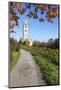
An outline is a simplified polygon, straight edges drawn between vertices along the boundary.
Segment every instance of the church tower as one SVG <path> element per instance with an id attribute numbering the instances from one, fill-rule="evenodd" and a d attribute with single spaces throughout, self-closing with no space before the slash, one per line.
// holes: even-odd
<path id="1" fill-rule="evenodd" d="M 27 40 L 29 41 L 29 45 L 32 46 L 32 41 L 29 36 L 28 33 L 29 35 L 28 24 L 28 20 L 25 20 L 24 23 L 23 36 L 23 42 Z"/>
<path id="2" fill-rule="evenodd" d="M 23 37 L 24 42 L 27 38 L 28 40 L 28 20 L 25 20 L 24 25 L 23 36 Z"/>

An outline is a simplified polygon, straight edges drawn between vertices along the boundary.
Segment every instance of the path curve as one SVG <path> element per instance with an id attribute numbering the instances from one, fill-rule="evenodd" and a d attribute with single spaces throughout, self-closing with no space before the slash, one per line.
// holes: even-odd
<path id="1" fill-rule="evenodd" d="M 42 74 L 40 72 L 39 66 L 38 66 L 30 53 L 22 49 L 21 50 L 21 55 L 17 63 L 14 67 L 12 71 L 10 73 L 10 87 L 16 87 L 25 86 L 29 86 L 42 85 L 46 85 L 45 81 L 42 79 Z"/>

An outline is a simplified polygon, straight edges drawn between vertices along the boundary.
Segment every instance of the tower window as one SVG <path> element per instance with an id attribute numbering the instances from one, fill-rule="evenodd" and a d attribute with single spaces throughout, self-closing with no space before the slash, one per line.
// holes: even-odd
<path id="1" fill-rule="evenodd" d="M 27 28 L 27 26 L 24 27 Z"/>
<path id="2" fill-rule="evenodd" d="M 27 31 L 26 29 L 25 32 Z"/>

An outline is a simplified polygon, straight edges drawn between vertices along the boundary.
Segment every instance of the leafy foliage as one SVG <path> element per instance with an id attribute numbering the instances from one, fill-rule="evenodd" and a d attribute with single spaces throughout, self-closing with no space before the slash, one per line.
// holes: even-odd
<path id="1" fill-rule="evenodd" d="M 9 2 L 9 27 L 10 29 L 19 24 L 18 21 L 18 20 L 21 14 L 22 16 L 27 10 L 28 9 L 29 9 L 29 13 L 27 15 L 29 18 L 34 17 L 32 18 L 37 19 L 41 22 L 44 22 L 46 20 L 42 18 L 39 18 L 37 12 L 38 14 L 38 10 L 40 10 L 41 14 L 40 12 L 40 15 L 44 14 L 45 11 L 45 14 L 46 12 L 45 17 L 49 22 L 53 23 L 53 19 L 58 16 L 59 16 L 59 11 L 58 13 L 59 7 L 60 6 L 56 5 L 43 4 L 29 3 L 24 3 L 25 5 L 25 7 L 23 7 L 23 3 L 19 2 Z M 33 6 L 34 7 L 34 11 L 31 11 L 31 7 Z M 11 21 L 16 22 L 11 24 L 10 22 L 13 22 Z M 18 16 L 17 12 L 18 13 L 20 14 L 18 18 Z"/>
<path id="2" fill-rule="evenodd" d="M 10 72 L 14 66 L 17 62 L 19 58 L 20 54 L 19 52 L 11 52 L 10 57 Z"/>
<path id="3" fill-rule="evenodd" d="M 30 47 L 22 46 L 22 48 L 23 48 L 29 51 L 33 56 L 38 65 L 39 65 L 40 69 L 42 71 L 43 77 L 46 81 L 48 85 L 58 85 L 59 84 L 59 78 L 58 78 L 58 65 L 53 63 L 52 61 L 53 60 L 53 58 L 50 60 L 50 57 L 49 56 L 51 55 L 51 52 L 53 52 L 56 53 L 56 56 L 58 56 L 58 52 L 56 50 L 53 50 L 49 48 L 36 48 L 36 47 L 32 47 L 30 48 Z M 55 57 L 55 59 L 58 57 Z M 47 55 L 46 57 L 45 55 Z M 54 55 L 52 57 L 54 57 Z M 48 55 L 50 55 L 48 56 Z M 49 58 L 48 57 L 49 57 Z"/>
<path id="4" fill-rule="evenodd" d="M 20 51 L 19 53 L 20 49 L 20 45 L 14 38 L 10 38 L 10 70 L 11 70 L 18 60 L 20 55 Z"/>
<path id="5" fill-rule="evenodd" d="M 20 50 L 20 45 L 14 38 L 10 38 L 10 48 L 11 52 L 15 52 Z"/>
<path id="6" fill-rule="evenodd" d="M 33 47 L 45 47 L 49 48 L 58 49 L 59 47 L 59 39 L 58 38 L 53 40 L 52 38 L 47 41 L 49 42 L 45 42 L 35 41 L 33 43 Z"/>
<path id="7" fill-rule="evenodd" d="M 29 46 L 29 40 L 27 38 L 23 43 L 23 45 Z"/>
<path id="8" fill-rule="evenodd" d="M 40 22 L 44 22 L 44 19 L 42 18 L 39 19 Z"/>

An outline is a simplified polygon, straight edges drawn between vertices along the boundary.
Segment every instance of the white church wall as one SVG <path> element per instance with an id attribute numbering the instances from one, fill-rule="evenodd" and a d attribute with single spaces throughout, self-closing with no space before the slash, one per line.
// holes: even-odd
<path id="1" fill-rule="evenodd" d="M 23 41 L 29 40 L 29 45 L 32 46 L 32 41 L 29 37 L 29 32 L 28 28 L 29 30 L 28 25 L 28 20 L 25 20 L 24 25 L 23 37 Z"/>

